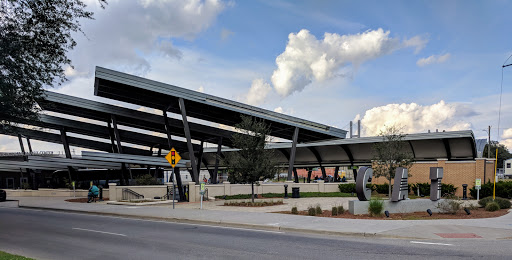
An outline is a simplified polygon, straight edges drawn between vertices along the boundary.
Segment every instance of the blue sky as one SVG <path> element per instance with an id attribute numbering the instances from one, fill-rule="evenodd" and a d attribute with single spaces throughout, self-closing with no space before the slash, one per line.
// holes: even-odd
<path id="1" fill-rule="evenodd" d="M 105 10 L 98 8 L 96 0 L 87 0 L 89 10 L 95 11 L 95 20 L 82 22 L 87 38 L 76 34 L 78 46 L 69 54 L 76 68 L 68 71 L 69 82 L 53 90 L 59 92 L 97 100 L 112 102 L 92 95 L 94 66 L 100 66 L 135 74 L 167 83 L 231 99 L 337 127 L 347 129 L 350 120 L 362 119 L 364 136 L 377 135 L 384 125 L 400 124 L 408 134 L 430 130 L 473 130 L 477 139 L 487 135 L 483 130 L 492 125 L 492 137 L 512 148 L 512 73 L 512 67 L 504 70 L 503 101 L 499 136 L 497 130 L 499 96 L 502 64 L 512 53 L 512 37 L 509 20 L 512 1 L 232 1 L 196 0 L 192 1 L 156 0 L 125 1 L 111 0 Z M 18 151 L 17 140 L 1 136 L 0 150 Z"/>

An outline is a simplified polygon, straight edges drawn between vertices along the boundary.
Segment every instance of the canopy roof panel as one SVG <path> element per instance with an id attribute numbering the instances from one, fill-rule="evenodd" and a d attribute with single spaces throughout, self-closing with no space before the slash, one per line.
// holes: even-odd
<path id="1" fill-rule="evenodd" d="M 180 115 L 179 98 L 183 98 L 188 116 L 212 122 L 233 126 L 241 121 L 240 115 L 247 115 L 266 120 L 270 125 L 272 131 L 271 135 L 290 140 L 293 135 L 295 127 L 299 128 L 298 142 L 308 142 L 341 138 L 345 138 L 347 131 L 306 120 L 263 109 L 226 99 L 151 80 L 120 72 L 96 66 L 95 83 L 95 95 L 162 110 L 163 109 Z"/>
<path id="2" fill-rule="evenodd" d="M 372 145 L 383 141 L 383 137 L 364 137 L 362 138 L 343 139 L 303 144 L 297 144 L 297 156 L 295 160 L 295 167 L 316 167 L 320 165 L 327 166 L 354 165 L 370 165 L 373 158 L 373 154 Z M 473 160 L 477 157 L 475 146 L 474 136 L 472 131 L 454 131 L 452 132 L 447 132 L 416 134 L 410 134 L 405 136 L 403 140 L 408 144 L 404 149 L 408 152 L 413 155 L 415 161 L 430 161 L 442 158 L 450 160 Z M 284 156 L 276 156 L 277 161 L 283 165 L 287 164 L 287 157 L 290 152 L 292 143 L 274 143 L 268 145 L 267 149 L 275 149 L 276 153 L 280 153 Z M 210 164 L 214 162 L 216 149 L 205 149 L 205 160 Z M 222 153 L 229 153 L 237 149 L 222 149 Z"/>

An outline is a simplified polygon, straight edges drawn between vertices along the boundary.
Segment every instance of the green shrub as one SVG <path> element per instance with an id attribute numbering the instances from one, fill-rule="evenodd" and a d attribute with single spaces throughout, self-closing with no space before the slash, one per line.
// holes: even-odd
<path id="1" fill-rule="evenodd" d="M 498 197 L 496 197 L 495 200 L 495 202 L 499 205 L 500 209 L 507 209 L 511 207 L 512 205 L 510 200 Z"/>
<path id="2" fill-rule="evenodd" d="M 338 211 L 336 206 L 335 206 L 333 207 L 332 208 L 332 216 L 337 216 L 338 215 Z"/>
<path id="3" fill-rule="evenodd" d="M 368 211 L 370 215 L 371 216 L 378 216 L 382 215 L 382 212 L 384 208 L 382 200 L 375 200 L 373 199 L 369 201 Z"/>
<path id="4" fill-rule="evenodd" d="M 338 187 L 341 193 L 356 193 L 356 191 L 355 187 L 356 187 L 355 183 L 347 183 L 345 184 L 339 184 Z"/>
<path id="5" fill-rule="evenodd" d="M 337 208 L 338 214 L 344 214 L 345 212 L 345 210 L 343 206 L 338 206 Z"/>
<path id="6" fill-rule="evenodd" d="M 496 183 L 496 190 L 495 197 L 508 198 L 508 199 L 512 198 L 512 182 L 502 181 L 500 181 Z M 481 185 L 481 189 L 479 193 L 480 197 L 484 197 L 493 196 L 493 188 L 494 184 L 489 179 L 486 183 Z M 470 195 L 474 198 L 476 198 L 477 191 L 474 187 L 470 189 Z"/>
<path id="7" fill-rule="evenodd" d="M 416 183 L 411 185 L 412 192 L 416 195 L 417 195 L 417 192 L 419 186 L 420 194 L 420 195 L 429 196 L 430 194 L 430 183 Z"/>
<path id="8" fill-rule="evenodd" d="M 499 207 L 498 203 L 494 202 L 490 202 L 485 206 L 485 210 L 488 211 L 496 211 L 500 209 L 500 205 Z"/>
<path id="9" fill-rule="evenodd" d="M 372 188 L 373 191 L 375 191 L 380 194 L 388 194 L 389 192 L 389 187 L 388 183 L 384 183 L 386 184 L 374 184 Z"/>
<path id="10" fill-rule="evenodd" d="M 291 212 L 291 214 L 298 214 L 298 210 L 297 207 L 292 207 Z"/>
<path id="11" fill-rule="evenodd" d="M 442 183 L 441 192 L 442 196 L 453 195 L 454 195 L 457 189 L 453 184 L 448 184 Z"/>
<path id="12" fill-rule="evenodd" d="M 317 204 L 315 210 L 316 210 L 316 214 L 322 214 L 322 210 L 320 204 Z"/>
<path id="13" fill-rule="evenodd" d="M 478 202 L 478 203 L 481 207 L 485 207 L 488 203 L 493 201 L 492 197 L 487 197 L 480 199 Z"/>
<path id="14" fill-rule="evenodd" d="M 135 179 L 138 186 L 139 185 L 157 185 L 161 184 L 158 180 L 151 175 L 149 174 L 144 174 L 146 175 L 139 176 L 139 177 Z"/>
<path id="15" fill-rule="evenodd" d="M 308 208 L 308 215 L 313 216 L 317 215 L 316 214 L 316 211 L 314 207 L 310 206 Z"/>

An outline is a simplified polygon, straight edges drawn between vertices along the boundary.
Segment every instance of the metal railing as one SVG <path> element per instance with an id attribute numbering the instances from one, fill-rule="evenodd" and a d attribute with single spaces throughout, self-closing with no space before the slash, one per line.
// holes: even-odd
<path id="1" fill-rule="evenodd" d="M 127 188 L 123 188 L 122 191 L 122 199 L 124 200 L 139 199 L 143 199 L 144 197 L 144 195 L 142 195 L 132 190 Z"/>

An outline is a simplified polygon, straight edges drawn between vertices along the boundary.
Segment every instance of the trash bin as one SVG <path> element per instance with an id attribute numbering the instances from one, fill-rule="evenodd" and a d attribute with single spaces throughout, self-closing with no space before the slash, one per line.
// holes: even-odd
<path id="1" fill-rule="evenodd" d="M 300 198 L 300 188 L 298 187 L 293 187 L 292 190 L 292 198 Z"/>

